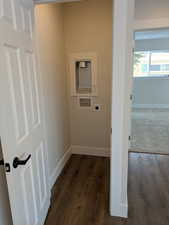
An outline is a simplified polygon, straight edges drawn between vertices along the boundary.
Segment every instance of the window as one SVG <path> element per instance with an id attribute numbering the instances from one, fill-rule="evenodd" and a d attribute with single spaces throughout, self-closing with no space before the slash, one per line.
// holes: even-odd
<path id="1" fill-rule="evenodd" d="M 152 77 L 159 76 L 169 76 L 169 51 L 146 51 L 144 52 L 142 51 L 138 52 L 140 51 L 134 53 L 134 77 L 145 77 L 154 76 Z"/>

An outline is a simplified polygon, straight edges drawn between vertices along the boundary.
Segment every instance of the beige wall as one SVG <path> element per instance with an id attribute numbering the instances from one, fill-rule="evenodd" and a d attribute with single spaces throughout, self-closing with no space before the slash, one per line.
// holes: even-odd
<path id="1" fill-rule="evenodd" d="M 39 49 L 40 63 L 41 68 L 43 85 L 44 89 L 46 114 L 46 121 L 47 143 L 48 145 L 50 174 L 51 176 L 56 166 L 58 161 L 63 155 L 66 150 L 70 147 L 69 130 L 68 109 L 66 89 L 66 76 L 65 71 L 64 48 L 63 19 L 63 12 L 61 4 L 47 4 L 43 5 L 36 6 L 36 17 L 37 41 Z"/>
<path id="2" fill-rule="evenodd" d="M 65 42 L 65 48 L 67 57 L 70 53 L 82 52 L 96 52 L 98 56 L 98 97 L 93 98 L 93 102 L 101 105 L 101 112 L 94 112 L 93 109 L 79 109 L 77 103 L 77 98 L 70 97 L 70 90 L 69 90 L 70 110 L 71 134 L 71 139 L 72 145 L 95 147 L 106 148 L 110 146 L 110 107 L 111 87 L 112 65 L 112 0 L 85 0 L 79 3 L 70 3 L 64 4 L 64 20 Z M 70 75 L 68 72 L 68 79 L 70 79 Z M 70 80 L 69 81 L 69 89 L 70 89 Z"/>

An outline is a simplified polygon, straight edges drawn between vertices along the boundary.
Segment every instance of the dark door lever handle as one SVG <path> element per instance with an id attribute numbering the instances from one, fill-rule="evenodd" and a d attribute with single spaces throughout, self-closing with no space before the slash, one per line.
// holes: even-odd
<path id="1" fill-rule="evenodd" d="M 20 165 L 26 165 L 29 160 L 31 157 L 31 155 L 29 155 L 26 160 L 20 160 L 18 157 L 14 158 L 13 162 L 13 166 L 15 169 Z"/>

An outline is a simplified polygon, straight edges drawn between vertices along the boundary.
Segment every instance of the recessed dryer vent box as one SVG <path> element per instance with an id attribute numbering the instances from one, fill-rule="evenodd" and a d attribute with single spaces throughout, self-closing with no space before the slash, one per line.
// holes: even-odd
<path id="1" fill-rule="evenodd" d="M 91 98 L 79 98 L 79 106 L 82 107 L 91 107 L 92 103 L 91 105 Z"/>
<path id="2" fill-rule="evenodd" d="M 71 54 L 69 60 L 70 84 L 71 82 L 71 96 L 84 97 L 90 97 L 97 96 L 97 55 L 94 53 L 89 53 L 83 52 L 85 53 L 79 53 Z"/>

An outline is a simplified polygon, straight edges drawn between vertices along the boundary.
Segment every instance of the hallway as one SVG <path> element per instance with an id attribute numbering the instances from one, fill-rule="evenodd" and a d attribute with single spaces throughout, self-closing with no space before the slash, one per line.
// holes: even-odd
<path id="1" fill-rule="evenodd" d="M 169 225 L 169 219 L 168 213 L 169 209 L 169 176 L 168 178 L 169 170 L 169 156 L 134 153 L 129 153 L 129 188 L 128 192 L 129 196 L 129 219 L 111 218 L 108 213 L 109 205 L 109 159 L 100 157 L 82 156 L 73 155 L 69 161 L 54 187 L 53 192 L 52 203 L 45 225 L 125 225 Z"/>

